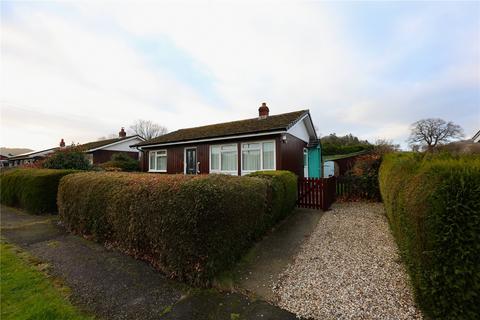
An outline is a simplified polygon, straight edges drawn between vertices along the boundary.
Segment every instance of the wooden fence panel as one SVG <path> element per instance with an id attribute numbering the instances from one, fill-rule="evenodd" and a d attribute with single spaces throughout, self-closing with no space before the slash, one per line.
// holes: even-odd
<path id="1" fill-rule="evenodd" d="M 335 200 L 336 192 L 336 184 L 335 177 L 328 178 L 300 178 L 298 182 L 298 196 L 297 205 L 300 207 L 318 209 L 327 210 Z"/>

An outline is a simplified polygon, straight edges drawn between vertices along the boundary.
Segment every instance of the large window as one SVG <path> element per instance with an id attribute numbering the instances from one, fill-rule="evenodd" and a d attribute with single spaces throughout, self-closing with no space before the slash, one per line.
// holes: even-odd
<path id="1" fill-rule="evenodd" d="M 228 144 L 226 145 L 215 145 L 210 147 L 210 172 L 214 173 L 218 173 L 237 174 L 238 167 L 237 165 L 238 161 L 237 144 Z"/>
<path id="2" fill-rule="evenodd" d="M 166 172 L 167 170 L 167 151 L 165 150 L 159 150 L 157 151 L 150 151 L 149 154 L 149 171 L 156 172 Z"/>
<path id="3" fill-rule="evenodd" d="M 262 142 L 242 143 L 242 174 L 262 170 L 275 170 L 275 145 L 274 141 L 266 141 Z"/>

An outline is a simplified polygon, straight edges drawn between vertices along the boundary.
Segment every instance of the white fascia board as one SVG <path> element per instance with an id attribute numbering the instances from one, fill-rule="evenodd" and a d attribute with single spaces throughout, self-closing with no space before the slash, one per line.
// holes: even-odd
<path id="1" fill-rule="evenodd" d="M 135 139 L 139 139 L 143 141 L 146 141 L 140 136 L 134 136 L 126 139 L 122 139 L 118 141 L 114 142 L 110 144 L 99 147 L 92 149 L 86 150 L 85 153 L 92 152 L 103 149 L 107 147 L 108 147 L 121 143 Z"/>
<path id="2" fill-rule="evenodd" d="M 317 139 L 317 136 L 309 113 L 307 113 L 297 121 L 296 122 L 293 126 L 288 129 L 287 133 L 288 133 L 308 143 L 311 137 L 312 138 Z M 305 136 L 308 135 L 308 138 Z"/>
<path id="3" fill-rule="evenodd" d="M 275 131 L 259 133 L 231 136 L 227 136 L 212 138 L 192 140 L 176 142 L 156 144 L 140 146 L 138 146 L 139 149 L 156 147 L 160 147 L 174 145 L 185 144 L 200 143 L 202 142 L 217 141 L 235 139 L 247 138 L 252 137 L 269 135 L 286 133 L 288 131 L 282 130 L 280 131 Z"/>

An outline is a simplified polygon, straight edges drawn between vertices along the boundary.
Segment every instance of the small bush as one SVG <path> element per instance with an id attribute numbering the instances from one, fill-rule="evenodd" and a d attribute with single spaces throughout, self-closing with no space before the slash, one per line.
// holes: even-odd
<path id="1" fill-rule="evenodd" d="M 161 175 L 137 173 L 90 172 L 70 175 L 61 180 L 58 197 L 59 214 L 67 228 L 77 233 L 92 235 L 95 240 L 102 242 L 106 241 L 129 253 L 146 260 L 170 276 L 198 286 L 208 286 L 213 277 L 233 264 L 269 226 L 273 195 L 277 193 L 269 190 L 273 181 L 252 177 L 239 177 L 220 175 L 196 176 L 172 175 Z"/>
<path id="2" fill-rule="evenodd" d="M 410 274 L 415 289 L 418 302 L 426 314 L 433 319 L 478 319 L 480 315 L 480 226 L 480 158 L 472 156 L 454 156 L 447 154 L 425 154 L 394 154 L 386 155 L 380 169 L 380 187 L 390 225 Z"/>
<path id="3" fill-rule="evenodd" d="M 140 170 L 139 161 L 134 159 L 126 154 L 125 153 L 121 153 L 112 155 L 111 160 L 100 165 L 100 167 L 108 171 L 125 171 L 127 172 L 138 171 Z"/>
<path id="4" fill-rule="evenodd" d="M 1 203 L 10 206 L 14 206 L 22 208 L 32 213 L 40 214 L 43 213 L 53 213 L 57 212 L 56 200 L 59 181 L 64 176 L 77 171 L 71 170 L 35 169 L 15 169 L 0 173 L 0 187 Z"/>
<path id="5" fill-rule="evenodd" d="M 54 153 L 41 162 L 42 168 L 55 169 L 66 169 L 83 170 L 87 170 L 91 169 L 91 165 L 84 152 L 77 147 L 67 147 L 69 148 L 59 150 Z"/>
<path id="6" fill-rule="evenodd" d="M 376 153 L 362 155 L 357 157 L 351 170 L 348 171 L 346 176 L 341 176 L 337 178 L 337 183 L 340 187 L 337 187 L 337 193 L 345 200 L 356 200 L 363 199 L 377 201 L 381 201 L 378 178 L 378 173 L 381 162 L 382 156 Z M 339 188 L 343 188 L 344 193 L 340 192 Z"/>

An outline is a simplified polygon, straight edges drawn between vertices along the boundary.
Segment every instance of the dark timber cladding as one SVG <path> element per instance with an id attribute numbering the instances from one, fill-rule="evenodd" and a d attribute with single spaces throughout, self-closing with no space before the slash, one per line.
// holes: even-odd
<path id="1" fill-rule="evenodd" d="M 103 163 L 111 160 L 111 159 L 114 154 L 118 154 L 120 153 L 125 154 L 131 157 L 136 160 L 138 159 L 138 152 L 117 151 L 107 150 L 95 150 L 97 151 L 90 152 L 93 156 L 93 163 L 96 164 Z"/>
<path id="2" fill-rule="evenodd" d="M 209 154 L 211 145 L 226 144 L 237 143 L 238 157 L 237 163 L 238 175 L 241 175 L 241 143 L 268 140 L 275 140 L 276 170 L 288 170 L 294 172 L 298 177 L 303 177 L 303 148 L 307 146 L 305 142 L 287 133 L 287 138 L 286 143 L 282 142 L 281 135 L 277 134 L 275 135 L 267 135 L 255 137 L 239 139 L 230 139 L 194 144 L 185 144 L 170 146 L 152 148 L 149 150 L 167 150 L 167 171 L 169 174 L 184 173 L 185 169 L 185 149 L 192 148 L 196 148 L 197 162 L 200 162 L 199 166 L 200 174 L 209 174 Z M 144 161 L 145 170 L 148 171 L 148 154 L 145 154 Z M 145 149 L 147 152 L 149 149 Z"/>

